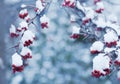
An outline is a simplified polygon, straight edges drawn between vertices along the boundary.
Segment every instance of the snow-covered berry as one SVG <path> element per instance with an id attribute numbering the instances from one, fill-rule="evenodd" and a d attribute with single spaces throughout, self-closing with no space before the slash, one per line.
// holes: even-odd
<path id="1" fill-rule="evenodd" d="M 110 47 L 118 45 L 117 44 L 118 36 L 114 33 L 116 32 L 111 31 L 107 32 L 104 36 L 104 41 L 107 47 Z"/>
<path id="2" fill-rule="evenodd" d="M 96 7 L 97 7 L 95 11 L 97 13 L 102 13 L 104 9 L 104 5 L 102 1 L 96 3 Z"/>
<path id="3" fill-rule="evenodd" d="M 74 39 L 76 39 L 80 37 L 80 28 L 76 26 L 73 26 L 72 31 L 72 35 L 70 37 Z"/>
<path id="4" fill-rule="evenodd" d="M 28 23 L 25 21 L 23 21 L 19 23 L 20 28 L 19 26 L 17 29 L 17 31 L 22 31 L 22 30 L 26 31 L 28 28 Z"/>
<path id="5" fill-rule="evenodd" d="M 41 0 L 37 0 L 36 2 L 36 6 L 35 10 L 38 15 L 45 7 L 42 3 L 42 1 Z"/>
<path id="6" fill-rule="evenodd" d="M 17 53 L 16 53 L 12 55 L 12 65 L 13 73 L 18 72 L 24 71 L 22 70 L 24 69 L 22 57 Z"/>
<path id="7" fill-rule="evenodd" d="M 26 60 L 26 59 L 31 58 L 32 58 L 32 51 L 27 47 L 23 47 L 21 53 L 19 54 L 23 57 L 22 58 Z"/>
<path id="8" fill-rule="evenodd" d="M 95 57 L 94 56 L 93 63 L 93 68 L 92 75 L 95 77 L 99 78 L 100 76 L 104 76 L 110 74 L 110 64 L 111 58 L 110 60 L 109 56 L 106 55 L 102 53 L 101 55 L 101 53 L 99 54 Z"/>
<path id="9" fill-rule="evenodd" d="M 95 41 L 92 45 L 90 49 L 91 54 L 95 54 L 99 53 L 103 50 L 104 46 L 104 44 L 100 41 Z"/>
<path id="10" fill-rule="evenodd" d="M 22 9 L 21 11 L 20 9 L 19 16 L 22 20 L 23 19 L 28 16 L 28 12 L 27 9 Z"/>
<path id="11" fill-rule="evenodd" d="M 10 32 L 10 36 L 13 37 L 18 37 L 19 35 L 16 31 L 16 30 L 15 26 L 11 24 L 11 26 L 9 30 Z"/>
<path id="12" fill-rule="evenodd" d="M 43 28 L 44 30 L 44 28 L 48 28 L 49 24 L 49 18 L 45 15 L 43 15 L 40 19 L 42 29 Z"/>
<path id="13" fill-rule="evenodd" d="M 23 35 L 21 39 L 23 45 L 26 46 L 30 46 L 33 42 L 35 38 L 35 36 L 30 30 L 26 30 Z"/>

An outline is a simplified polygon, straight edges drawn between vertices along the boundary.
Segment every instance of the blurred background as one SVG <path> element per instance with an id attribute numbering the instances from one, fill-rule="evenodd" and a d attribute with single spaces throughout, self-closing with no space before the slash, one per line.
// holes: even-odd
<path id="1" fill-rule="evenodd" d="M 92 66 L 92 60 L 93 56 L 91 56 L 89 52 L 89 48 L 91 44 L 90 42 L 81 40 L 82 39 L 75 40 L 70 38 L 71 32 L 72 32 L 71 28 L 71 24 L 69 20 L 69 18 L 64 10 L 59 5 L 56 0 L 54 0 L 50 7 L 48 13 L 47 11 L 47 15 L 50 19 L 50 27 L 47 29 L 41 29 L 38 23 L 37 27 L 41 32 L 36 32 L 35 28 L 32 30 L 37 33 L 36 34 L 38 38 L 36 40 L 31 48 L 33 52 L 33 58 L 28 61 L 29 65 L 25 68 L 23 72 L 21 73 L 12 74 L 11 62 L 11 58 L 12 54 L 16 51 L 10 47 L 14 46 L 17 43 L 15 39 L 11 39 L 9 35 L 9 29 L 11 24 L 15 24 L 15 25 L 19 23 L 18 16 L 19 11 L 21 3 L 28 4 L 35 4 L 35 0 L 0 0 L 0 28 L 1 26 L 0 35 L 0 84 L 119 84 L 119 80 L 118 82 L 115 71 L 112 75 L 106 77 L 98 78 L 98 79 L 91 76 Z M 104 0 L 105 7 L 106 11 L 105 13 L 106 15 L 111 13 L 115 14 L 118 18 L 119 21 L 120 17 L 120 13 L 119 9 L 120 5 L 120 0 Z M 94 0 L 80 0 L 83 4 L 83 2 L 89 5 L 92 5 L 93 1 Z M 36 19 L 36 25 L 38 22 Z"/>

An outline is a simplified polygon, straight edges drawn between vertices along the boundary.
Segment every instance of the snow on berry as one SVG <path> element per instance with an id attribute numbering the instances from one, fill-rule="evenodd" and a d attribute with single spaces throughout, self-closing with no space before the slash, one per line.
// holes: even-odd
<path id="1" fill-rule="evenodd" d="M 99 53 L 103 50 L 104 46 L 104 44 L 100 41 L 95 41 L 90 48 L 90 50 L 91 54 L 95 54 Z"/>
<path id="2" fill-rule="evenodd" d="M 27 9 L 22 9 L 21 11 L 20 9 L 19 16 L 22 20 L 23 19 L 28 16 L 28 12 Z"/>
<path id="3" fill-rule="evenodd" d="M 90 20 L 94 18 L 95 14 L 94 10 L 93 9 L 89 7 L 85 7 L 85 12 L 84 10 L 85 14 L 85 16 L 86 17 L 82 18 L 83 22 L 84 25 L 90 21 Z"/>
<path id="4" fill-rule="evenodd" d="M 44 28 L 48 28 L 49 24 L 49 18 L 45 15 L 43 15 L 40 19 L 42 29 L 43 28 L 44 30 Z"/>
<path id="5" fill-rule="evenodd" d="M 11 25 L 11 26 L 9 30 L 10 32 L 10 36 L 13 37 L 18 37 L 20 35 L 18 34 L 17 34 L 15 26 L 12 24 Z"/>
<path id="6" fill-rule="evenodd" d="M 23 70 L 24 67 L 23 66 L 23 61 L 21 56 L 17 53 L 16 53 L 12 55 L 12 65 L 13 73 L 18 72 L 24 71 Z"/>
<path id="7" fill-rule="evenodd" d="M 117 65 L 120 65 L 120 49 L 118 49 L 116 53 L 117 55 L 117 57 L 114 62 L 116 66 Z"/>
<path id="8" fill-rule="evenodd" d="M 92 75 L 97 78 L 101 77 L 99 76 L 104 76 L 110 74 L 110 61 L 111 61 L 109 57 L 106 55 L 102 53 L 98 54 L 98 55 L 94 57 L 93 62 L 93 68 Z"/>
<path id="9" fill-rule="evenodd" d="M 80 37 L 80 33 L 79 35 L 80 31 L 80 27 L 74 26 L 73 25 L 72 31 L 72 35 L 69 37 L 76 39 Z"/>
<path id="10" fill-rule="evenodd" d="M 19 54 L 23 57 L 22 58 L 26 60 L 26 59 L 31 58 L 32 58 L 32 51 L 27 47 L 23 47 L 21 53 Z"/>
<path id="11" fill-rule="evenodd" d="M 102 12 L 104 9 L 104 5 L 102 1 L 96 3 L 96 7 L 97 7 L 95 11 L 97 13 L 102 13 Z"/>
<path id="12" fill-rule="evenodd" d="M 75 7 L 75 0 L 64 0 L 63 6 L 65 6 L 73 8 Z"/>
<path id="13" fill-rule="evenodd" d="M 112 30 L 108 32 L 104 35 L 104 41 L 107 47 L 110 47 L 118 45 L 117 44 L 118 36 L 114 33 L 116 32 L 113 32 Z"/>
<path id="14" fill-rule="evenodd" d="M 23 35 L 21 39 L 23 45 L 26 46 L 30 46 L 33 42 L 35 38 L 35 36 L 30 30 L 26 30 Z"/>
<path id="15" fill-rule="evenodd" d="M 38 14 L 46 7 L 42 4 L 41 0 L 37 0 L 36 3 L 36 9 L 35 10 L 37 13 Z"/>
<path id="16" fill-rule="evenodd" d="M 26 21 L 22 21 L 19 25 L 21 27 L 17 28 L 18 31 L 27 30 L 28 28 L 28 23 Z"/>

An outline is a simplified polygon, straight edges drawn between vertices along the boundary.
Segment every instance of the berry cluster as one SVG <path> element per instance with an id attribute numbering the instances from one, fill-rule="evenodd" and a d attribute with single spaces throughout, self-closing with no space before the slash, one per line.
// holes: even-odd
<path id="1" fill-rule="evenodd" d="M 49 24 L 49 19 L 47 17 L 44 13 L 44 11 L 48 10 L 48 5 L 49 7 L 50 2 L 45 2 L 42 0 L 37 0 L 36 2 L 36 6 L 34 7 L 35 6 L 23 5 L 25 4 L 21 5 L 21 9 L 19 13 L 19 17 L 21 20 L 21 22 L 20 22 L 18 27 L 14 27 L 16 26 L 12 24 L 10 28 L 10 34 L 11 38 L 18 38 L 20 39 L 16 47 L 15 45 L 14 47 L 16 50 L 16 51 L 12 56 L 12 65 L 13 73 L 18 72 L 24 71 L 23 70 L 25 66 L 26 65 L 27 65 L 25 61 L 28 61 L 26 60 L 32 58 L 32 52 L 30 48 L 30 47 L 33 43 L 36 38 L 36 36 L 32 31 L 30 28 L 31 26 L 31 24 L 35 26 L 36 27 L 34 23 L 34 21 L 37 17 L 38 19 L 39 17 L 40 21 L 41 28 L 47 28 L 49 27 L 48 22 Z M 34 9 L 35 17 L 32 18 L 32 15 L 31 17 L 28 10 L 29 6 L 30 8 L 31 6 L 33 11 Z M 15 48 L 18 47 L 17 49 Z"/>
<path id="2" fill-rule="evenodd" d="M 120 63 L 120 27 L 118 23 L 117 17 L 113 15 L 105 16 L 104 14 L 105 10 L 104 6 L 104 2 L 100 0 L 94 0 L 93 5 L 92 7 L 88 6 L 84 3 L 81 3 L 80 0 L 58 0 L 58 2 L 66 12 L 70 17 L 70 23 L 75 25 L 72 28 L 72 34 L 70 37 L 73 39 L 77 39 L 81 37 L 82 36 L 84 36 L 84 38 L 95 39 L 95 41 L 90 48 L 91 55 L 92 54 L 98 55 L 93 58 L 93 67 L 92 76 L 96 77 L 97 78 L 108 75 L 114 70 L 118 71 L 118 80 L 120 77 L 120 73 L 119 69 Z M 46 11 L 51 3 L 52 0 L 37 0 L 36 3 L 36 7 L 32 6 L 33 9 L 36 14 L 35 18 L 31 18 L 28 12 L 27 7 L 30 7 L 26 5 L 22 5 L 21 12 L 20 10 L 19 16 L 23 21 L 21 22 L 17 28 L 13 25 L 11 25 L 10 32 L 11 37 L 21 37 L 19 45 L 20 44 L 22 45 L 22 49 L 15 53 L 12 57 L 12 62 L 13 72 L 17 72 L 16 71 L 20 72 L 22 71 L 24 67 L 23 60 L 27 60 L 28 58 L 32 58 L 32 53 L 29 47 L 33 42 L 35 40 L 35 36 L 33 32 L 29 29 L 30 24 L 34 24 L 33 20 L 37 17 L 41 18 L 40 19 L 40 25 L 42 29 L 50 27 L 49 26 L 49 20 L 45 14 Z"/>

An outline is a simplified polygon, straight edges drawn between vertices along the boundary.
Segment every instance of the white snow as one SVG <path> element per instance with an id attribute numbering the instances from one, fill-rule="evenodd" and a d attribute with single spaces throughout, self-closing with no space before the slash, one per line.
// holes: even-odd
<path id="1" fill-rule="evenodd" d="M 28 6 L 24 4 L 23 4 L 22 3 L 21 8 L 24 8 Z"/>
<path id="2" fill-rule="evenodd" d="M 20 10 L 19 14 L 23 14 L 22 15 L 26 13 L 28 13 L 27 9 L 24 9 Z"/>
<path id="3" fill-rule="evenodd" d="M 23 22 L 19 22 L 21 23 L 19 24 L 21 29 L 24 28 L 28 29 L 28 23 L 25 21 L 21 21 Z"/>
<path id="4" fill-rule="evenodd" d="M 115 50 L 115 48 L 110 48 L 106 47 L 104 50 L 105 53 L 109 53 Z"/>
<path id="5" fill-rule="evenodd" d="M 85 7 L 85 10 L 86 18 L 90 18 L 93 19 L 95 15 L 95 14 L 94 10 L 90 7 Z"/>
<path id="6" fill-rule="evenodd" d="M 30 53 L 30 56 L 32 56 L 32 51 L 27 47 L 23 47 L 21 53 L 19 53 L 23 56 L 24 56 L 29 53 Z"/>
<path id="7" fill-rule="evenodd" d="M 20 66 L 23 65 L 23 61 L 21 56 L 17 53 L 16 53 L 12 55 L 12 64 L 16 66 Z"/>
<path id="8" fill-rule="evenodd" d="M 72 34 L 79 34 L 80 32 L 80 27 L 74 26 L 72 28 Z"/>
<path id="9" fill-rule="evenodd" d="M 102 1 L 101 1 L 97 3 L 96 2 L 97 8 L 98 9 L 104 9 L 104 5 Z"/>
<path id="10" fill-rule="evenodd" d="M 37 0 L 36 3 L 36 8 L 40 9 L 36 12 L 39 13 L 44 9 L 44 6 L 43 6 L 41 1 L 39 0 Z"/>
<path id="11" fill-rule="evenodd" d="M 107 32 L 104 36 L 104 41 L 109 43 L 112 42 L 119 40 L 118 39 L 117 35 L 112 31 Z"/>
<path id="12" fill-rule="evenodd" d="M 112 28 L 116 31 L 119 36 L 120 34 L 120 26 L 119 25 L 115 23 L 107 22 L 107 26 Z"/>
<path id="13" fill-rule="evenodd" d="M 9 31 L 11 32 L 9 33 L 16 33 L 16 29 L 14 25 L 12 23 Z"/>
<path id="14" fill-rule="evenodd" d="M 49 18 L 45 15 L 43 15 L 40 19 L 41 24 L 42 23 L 47 22 L 49 22 Z"/>
<path id="15" fill-rule="evenodd" d="M 90 51 L 94 50 L 101 51 L 103 50 L 104 46 L 104 44 L 100 41 L 95 41 L 90 48 Z"/>
<path id="16" fill-rule="evenodd" d="M 118 20 L 116 16 L 117 15 L 112 14 L 110 15 L 108 15 L 107 19 L 111 22 L 117 22 Z"/>
<path id="17" fill-rule="evenodd" d="M 25 41 L 31 40 L 32 41 L 33 41 L 35 37 L 35 36 L 30 30 L 26 30 L 28 31 L 25 31 L 22 38 L 21 39 L 21 40 L 24 45 Z"/>
<path id="18" fill-rule="evenodd" d="M 109 62 L 110 64 L 110 59 L 107 55 L 106 57 L 105 54 L 98 54 L 98 55 L 94 57 L 93 62 L 93 71 L 96 70 L 100 71 L 101 73 L 105 74 L 104 68 L 105 69 L 109 69 L 110 67 Z"/>
<path id="19" fill-rule="evenodd" d="M 97 20 L 93 20 L 93 21 L 97 26 L 98 27 L 102 27 L 102 28 L 106 27 L 106 22 L 103 16 L 101 15 L 100 14 L 97 18 Z"/>

